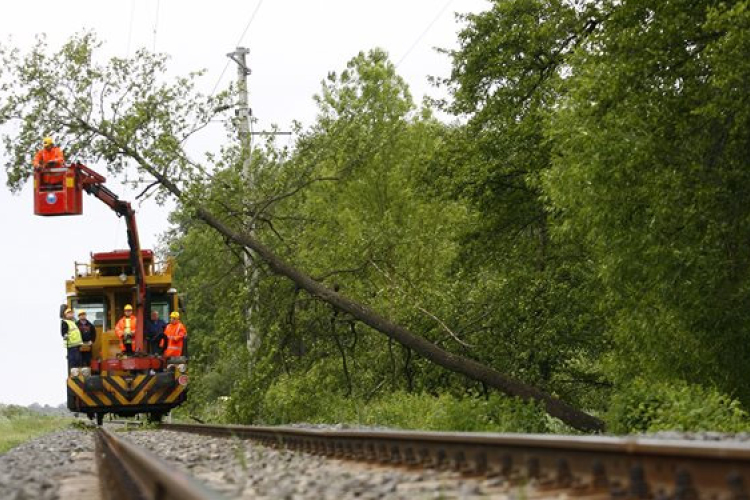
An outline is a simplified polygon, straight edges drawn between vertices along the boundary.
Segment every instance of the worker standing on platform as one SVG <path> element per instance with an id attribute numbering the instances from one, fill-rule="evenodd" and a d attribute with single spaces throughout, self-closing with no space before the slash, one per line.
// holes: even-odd
<path id="1" fill-rule="evenodd" d="M 161 356 L 165 348 L 166 340 L 164 333 L 167 324 L 164 320 L 160 319 L 158 311 L 152 309 L 150 320 L 146 325 L 146 338 L 149 344 L 149 353 Z"/>
<path id="2" fill-rule="evenodd" d="M 121 352 L 125 354 L 133 354 L 133 340 L 136 330 L 136 325 L 137 319 L 132 316 L 133 309 L 131 305 L 129 304 L 124 307 L 124 315 L 118 322 L 115 327 L 115 332 L 120 341 Z"/>
<path id="3" fill-rule="evenodd" d="M 74 318 L 72 309 L 67 308 L 64 313 L 64 317 L 61 322 L 61 334 L 66 346 L 67 350 L 68 372 L 73 368 L 77 368 L 81 366 L 81 356 L 80 347 L 83 343 L 81 332 L 73 319 Z"/>
<path id="4" fill-rule="evenodd" d="M 179 312 L 175 311 L 170 314 L 170 323 L 166 328 L 164 333 L 168 341 L 168 346 L 164 353 L 164 357 L 177 357 L 182 355 L 183 349 L 183 343 L 187 333 L 186 327 L 180 320 L 180 316 Z"/>
<path id="5" fill-rule="evenodd" d="M 78 314 L 78 320 L 76 324 L 81 332 L 83 343 L 80 349 L 81 353 L 82 367 L 90 367 L 92 358 L 92 354 L 93 344 L 96 339 L 96 330 L 95 325 L 87 320 L 87 315 L 86 311 L 80 311 Z"/>
<path id="6" fill-rule="evenodd" d="M 42 142 L 43 146 L 36 154 L 34 158 L 33 164 L 35 168 L 58 168 L 64 166 L 64 156 L 62 151 L 59 147 L 54 145 L 54 140 L 50 137 L 45 137 Z"/>

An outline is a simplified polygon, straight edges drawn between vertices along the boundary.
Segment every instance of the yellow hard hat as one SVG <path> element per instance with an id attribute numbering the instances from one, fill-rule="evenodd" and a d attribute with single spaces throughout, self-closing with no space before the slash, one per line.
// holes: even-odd
<path id="1" fill-rule="evenodd" d="M 175 311 L 174 311 L 170 313 L 170 319 L 179 319 L 180 317 L 180 316 L 179 312 Z"/>
<path id="2" fill-rule="evenodd" d="M 124 310 L 126 311 L 130 310 L 131 312 L 133 309 L 132 305 L 128 304 L 126 306 L 125 304 Z"/>
<path id="3" fill-rule="evenodd" d="M 81 315 L 85 315 L 87 314 L 85 310 L 80 310 L 78 313 L 79 318 Z"/>
<path id="4" fill-rule="evenodd" d="M 53 143 L 54 142 L 52 137 L 44 137 L 42 142 L 44 147 L 52 145 Z"/>

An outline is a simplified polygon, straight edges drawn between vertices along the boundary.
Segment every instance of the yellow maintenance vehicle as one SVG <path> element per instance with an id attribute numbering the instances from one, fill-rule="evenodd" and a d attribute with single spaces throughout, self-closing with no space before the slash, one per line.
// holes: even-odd
<path id="1" fill-rule="evenodd" d="M 105 178 L 79 162 L 66 167 L 36 169 L 34 178 L 35 194 L 35 215 L 50 216 L 80 215 L 82 211 L 82 195 L 84 191 L 103 202 L 126 221 L 129 250 L 93 253 L 89 263 L 76 263 L 74 277 L 66 282 L 66 303 L 62 306 L 78 313 L 84 310 L 96 329 L 97 335 L 93 344 L 80 347 L 91 352 L 91 361 L 84 366 L 70 368 L 67 379 L 67 405 L 70 411 L 84 413 L 101 424 L 106 413 L 128 416 L 144 413 L 152 420 L 159 421 L 166 413 L 186 400 L 188 383 L 187 366 L 187 343 L 181 339 L 182 348 L 178 355 L 165 356 L 156 348 L 153 353 L 144 336 L 144 326 L 152 311 L 157 311 L 160 318 L 169 318 L 170 314 L 179 311 L 179 299 L 172 283 L 172 261 L 157 262 L 151 250 L 141 250 L 133 207 L 104 186 Z M 133 318 L 136 326 L 132 334 L 132 352 L 122 352 L 120 339 L 115 333 L 115 326 L 126 306 L 135 305 Z"/>

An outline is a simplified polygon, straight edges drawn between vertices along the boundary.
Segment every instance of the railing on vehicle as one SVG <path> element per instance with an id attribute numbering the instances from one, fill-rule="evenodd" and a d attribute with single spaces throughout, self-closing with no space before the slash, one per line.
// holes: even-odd
<path id="1" fill-rule="evenodd" d="M 159 275 L 159 276 L 170 275 L 173 269 L 173 262 L 171 258 L 166 258 L 166 259 L 154 262 L 145 266 L 145 270 L 146 276 Z M 74 276 L 77 278 L 99 276 L 100 274 L 98 269 L 94 269 L 90 262 L 83 263 L 81 262 L 75 262 L 75 267 Z M 122 265 L 123 271 L 126 267 L 130 267 L 127 265 Z"/>
<path id="2" fill-rule="evenodd" d="M 78 278 L 92 276 L 92 272 L 90 263 L 85 263 L 75 262 L 75 271 L 74 276 Z"/>
<path id="3" fill-rule="evenodd" d="M 157 275 L 167 275 L 172 273 L 172 259 L 168 258 L 167 259 L 156 261 L 152 264 L 152 274 Z"/>

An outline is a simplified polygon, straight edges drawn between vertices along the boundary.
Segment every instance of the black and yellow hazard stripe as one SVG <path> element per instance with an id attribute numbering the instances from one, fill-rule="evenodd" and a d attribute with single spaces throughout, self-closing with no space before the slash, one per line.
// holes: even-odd
<path id="1" fill-rule="evenodd" d="M 155 387 L 157 380 L 156 376 L 146 375 L 139 375 L 129 380 L 125 377 L 114 375 L 106 375 L 101 377 L 104 391 L 86 391 L 85 386 L 85 380 L 83 376 L 73 377 L 68 378 L 68 387 L 80 400 L 84 407 L 100 408 L 110 406 L 135 406 L 173 404 L 177 403 L 181 395 L 185 394 L 187 387 L 179 384 L 175 374 L 175 385 L 168 387 Z"/>
<path id="2" fill-rule="evenodd" d="M 87 392 L 84 385 L 85 384 L 84 377 L 80 376 L 78 377 L 69 377 L 67 385 L 81 400 L 86 406 L 93 407 L 110 406 L 112 405 L 112 401 L 107 395 L 102 392 Z"/>
<path id="3" fill-rule="evenodd" d="M 108 385 L 118 401 L 119 402 L 124 405 L 130 404 L 131 395 L 132 395 L 127 381 L 123 377 L 115 376 L 105 376 L 103 378 L 105 382 L 105 387 Z"/>
<path id="4" fill-rule="evenodd" d="M 175 403 L 180 395 L 183 394 L 187 387 L 185 384 L 185 386 L 178 384 L 172 392 L 168 396 L 165 401 L 167 403 Z"/>
<path id="5" fill-rule="evenodd" d="M 137 391 L 138 392 L 134 392 L 133 404 L 139 404 L 143 402 L 147 398 L 150 393 L 152 387 L 156 382 L 156 377 L 151 377 L 143 383 L 139 384 Z"/>
<path id="6" fill-rule="evenodd" d="M 122 388 L 122 387 L 108 377 L 104 377 L 103 384 L 106 391 L 113 396 L 116 401 L 121 405 L 129 405 L 127 390 Z"/>
<path id="7" fill-rule="evenodd" d="M 145 386 L 151 382 L 155 377 L 148 375 L 138 375 L 133 379 L 132 386 L 133 388 L 131 392 L 134 394 L 140 394 L 144 390 L 146 390 Z"/>

